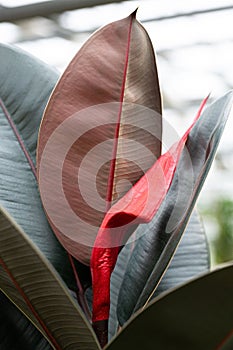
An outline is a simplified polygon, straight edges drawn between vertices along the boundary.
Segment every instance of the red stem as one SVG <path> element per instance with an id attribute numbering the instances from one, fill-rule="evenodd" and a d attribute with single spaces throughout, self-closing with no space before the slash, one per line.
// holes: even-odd
<path id="1" fill-rule="evenodd" d="M 77 286 L 77 291 L 76 293 L 78 302 L 82 309 L 86 317 L 91 324 L 91 315 L 90 310 L 88 306 L 83 288 L 79 277 L 74 264 L 73 257 L 68 253 L 69 260 L 72 267 L 76 282 Z"/>

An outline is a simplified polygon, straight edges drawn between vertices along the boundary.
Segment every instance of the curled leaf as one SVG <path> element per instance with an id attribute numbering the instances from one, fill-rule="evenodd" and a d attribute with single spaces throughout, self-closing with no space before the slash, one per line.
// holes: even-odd
<path id="1" fill-rule="evenodd" d="M 151 222 L 148 226 L 149 229 L 138 239 L 126 269 L 125 276 L 120 289 L 118 301 L 118 317 L 120 324 L 124 324 L 134 312 L 145 305 L 151 298 L 175 251 L 184 231 L 206 177 L 211 165 L 226 122 L 232 106 L 232 91 L 231 91 L 210 105 L 205 110 L 191 131 L 184 150 L 179 161 L 171 186 L 159 210 Z M 141 227 L 142 232 L 145 230 Z"/>
<path id="2" fill-rule="evenodd" d="M 110 280 L 111 274 L 115 266 L 120 247 L 124 245 L 128 237 L 138 224 L 151 221 L 158 210 L 171 184 L 176 167 L 188 136 L 193 127 L 200 116 L 207 99 L 205 99 L 202 104 L 193 123 L 188 129 L 180 140 L 173 145 L 167 152 L 163 154 L 137 183 L 132 187 L 130 191 L 115 204 L 107 213 L 104 219 L 97 236 L 93 250 L 91 263 L 93 286 L 93 322 L 104 320 L 109 318 L 110 299 Z"/>

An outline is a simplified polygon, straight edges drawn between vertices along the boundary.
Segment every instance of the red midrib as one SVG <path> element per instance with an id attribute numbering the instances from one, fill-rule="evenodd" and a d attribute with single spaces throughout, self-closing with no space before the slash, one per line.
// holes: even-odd
<path id="1" fill-rule="evenodd" d="M 43 321 L 40 317 L 31 303 L 27 296 L 14 277 L 11 272 L 8 268 L 4 261 L 0 257 L 0 263 L 4 269 L 11 279 L 17 289 L 27 305 L 39 323 L 47 335 L 56 350 L 62 350 L 62 349 L 48 329 Z"/>
<path id="2" fill-rule="evenodd" d="M 126 50 L 125 61 L 121 90 L 120 99 L 120 104 L 119 109 L 116 126 L 114 137 L 114 145 L 112 153 L 111 161 L 108 180 L 106 199 L 106 207 L 105 212 L 106 212 L 110 209 L 112 200 L 113 187 L 115 170 L 116 166 L 116 158 L 118 145 L 118 141 L 121 122 L 121 118 L 123 106 L 126 79 L 129 59 L 130 43 L 131 39 L 132 25 L 134 17 L 132 14 L 131 16 L 128 33 L 127 48 Z"/>
<path id="3" fill-rule="evenodd" d="M 109 283 L 110 283 L 111 268 L 109 268 L 109 264 L 111 264 L 112 257 L 118 254 L 119 249 L 118 247 L 110 248 L 111 253 L 109 249 L 101 248 L 94 246 L 92 253 L 91 261 L 93 284 L 93 308 L 92 321 L 96 322 L 103 319 L 108 319 L 109 315 L 110 295 L 109 293 L 110 289 Z M 106 197 L 106 214 L 111 206 L 115 171 L 116 165 L 116 160 L 120 128 L 124 97 L 127 73 L 129 60 L 129 56 L 131 37 L 132 27 L 133 21 L 135 17 L 136 11 L 131 16 L 128 31 L 127 48 L 126 46 L 125 62 L 120 97 L 120 103 L 116 126 L 114 137 L 114 145 L 112 153 L 112 157 L 110 167 Z M 96 267 L 102 254 L 107 254 L 109 258 L 105 257 L 109 261 L 105 261 L 105 267 L 106 267 L 104 271 L 99 271 L 99 268 L 96 269 Z M 101 296 L 98 294 L 97 290 L 102 290 Z M 111 259 L 110 257 L 107 253 L 110 253 Z"/>
<path id="4" fill-rule="evenodd" d="M 18 131 L 16 126 L 5 105 L 1 99 L 0 100 L 0 105 L 7 120 L 16 137 L 23 152 L 30 166 L 34 176 L 37 181 L 37 176 L 36 169 L 32 160 L 24 144 L 23 140 Z"/>

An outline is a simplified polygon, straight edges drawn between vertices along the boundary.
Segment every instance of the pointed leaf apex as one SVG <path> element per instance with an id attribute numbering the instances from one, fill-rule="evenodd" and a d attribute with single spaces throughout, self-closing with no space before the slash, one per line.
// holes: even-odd
<path id="1" fill-rule="evenodd" d="M 135 11 L 131 13 L 131 15 L 135 20 L 136 18 L 136 16 L 139 6 L 134 10 Z"/>

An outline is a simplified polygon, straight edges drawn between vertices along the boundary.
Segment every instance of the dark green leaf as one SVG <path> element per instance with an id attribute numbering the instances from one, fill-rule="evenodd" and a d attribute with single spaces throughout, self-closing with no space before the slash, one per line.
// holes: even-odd
<path id="1" fill-rule="evenodd" d="M 0 325 L 1 323 L 0 332 L 0 350 L 17 350 L 21 349 L 26 350 L 49 350 L 53 348 L 50 345 L 42 335 L 35 327 L 8 299 L 4 294 L 0 292 Z"/>
<path id="2" fill-rule="evenodd" d="M 140 349 L 149 350 L 153 349 L 166 350 L 205 350 L 222 349 L 220 346 L 228 337 L 232 329 L 233 301 L 232 303 L 233 287 L 232 279 L 233 273 L 233 264 L 232 264 L 202 276 L 162 296 L 157 298 L 146 307 L 143 311 L 137 312 L 130 322 L 124 326 L 118 336 L 107 346 L 106 350 L 117 350 Z M 232 348 L 226 347 L 227 350 Z"/>
<path id="3" fill-rule="evenodd" d="M 219 350 L 232 350 L 233 348 L 233 331 L 231 331 L 229 335 L 225 338 L 227 339 L 224 339 L 222 344 L 221 345 L 218 349 Z"/>
<path id="4" fill-rule="evenodd" d="M 84 314 L 71 296 L 68 289 L 56 272 L 54 268 L 18 225 L 14 221 L 4 209 L 0 207 L 0 263 L 5 273 L 5 279 L 4 292 L 9 298 L 15 302 L 15 296 L 21 299 L 20 309 L 32 322 L 55 348 L 57 350 L 99 350 L 100 348 L 94 333 Z M 2 278 L 2 272 L 0 277 Z"/>
<path id="5" fill-rule="evenodd" d="M 136 242 L 133 254 L 131 255 L 119 293 L 118 304 L 118 318 L 121 325 L 137 310 L 145 305 L 152 296 L 172 257 L 184 231 L 194 206 L 197 198 L 212 162 L 230 110 L 232 102 L 232 92 L 230 92 L 208 107 L 196 123 L 189 136 L 179 162 L 170 188 L 165 198 L 153 220 L 147 225 L 147 231 L 142 224 L 140 228 L 142 235 Z"/>

